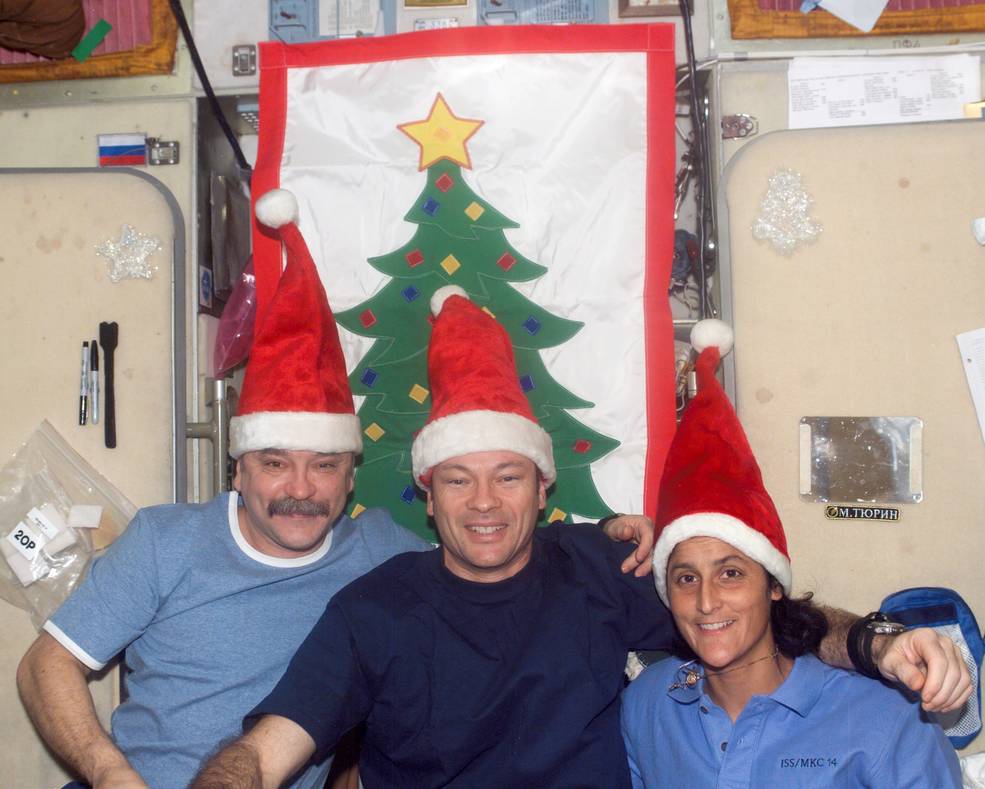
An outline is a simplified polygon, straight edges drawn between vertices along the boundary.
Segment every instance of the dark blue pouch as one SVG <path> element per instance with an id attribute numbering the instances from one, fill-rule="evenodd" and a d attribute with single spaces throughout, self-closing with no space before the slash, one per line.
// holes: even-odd
<path id="1" fill-rule="evenodd" d="M 951 589 L 935 587 L 917 587 L 900 591 L 884 599 L 879 610 L 887 614 L 893 620 L 912 628 L 929 627 L 951 638 L 959 647 L 971 674 L 973 685 L 972 695 L 964 707 L 951 713 L 933 716 L 941 726 L 955 748 L 963 748 L 975 738 L 982 728 L 980 674 L 985 648 L 980 628 L 972 611 L 962 597 Z"/>

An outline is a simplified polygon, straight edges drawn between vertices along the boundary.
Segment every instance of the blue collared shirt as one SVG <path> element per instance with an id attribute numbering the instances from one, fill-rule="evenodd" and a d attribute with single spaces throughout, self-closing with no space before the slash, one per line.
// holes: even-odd
<path id="1" fill-rule="evenodd" d="M 899 691 L 851 672 L 826 666 L 811 654 L 797 659 L 789 676 L 772 694 L 752 697 L 734 724 L 705 692 L 703 679 L 687 688 L 680 660 L 668 659 L 648 668 L 623 694 L 622 725 L 634 787 L 717 787 L 721 789 L 744 787 L 961 787 L 957 755 L 939 727 L 922 716 L 917 704 L 907 700 Z"/>

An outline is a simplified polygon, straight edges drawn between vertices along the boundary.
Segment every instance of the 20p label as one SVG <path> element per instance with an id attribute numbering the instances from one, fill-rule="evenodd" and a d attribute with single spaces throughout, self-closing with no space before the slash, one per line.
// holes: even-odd
<path id="1" fill-rule="evenodd" d="M 17 551 L 29 561 L 34 561 L 46 540 L 29 526 L 22 521 L 6 536 L 7 541 L 12 544 Z"/>

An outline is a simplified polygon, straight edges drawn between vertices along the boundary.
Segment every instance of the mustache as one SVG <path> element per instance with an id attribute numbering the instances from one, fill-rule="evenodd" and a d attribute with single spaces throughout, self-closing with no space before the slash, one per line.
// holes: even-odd
<path id="1" fill-rule="evenodd" d="M 293 516 L 298 515 L 306 517 L 327 517 L 331 514 L 327 506 L 323 503 L 307 500 L 299 500 L 289 497 L 271 501 L 267 508 L 269 517 L 278 516 Z"/>

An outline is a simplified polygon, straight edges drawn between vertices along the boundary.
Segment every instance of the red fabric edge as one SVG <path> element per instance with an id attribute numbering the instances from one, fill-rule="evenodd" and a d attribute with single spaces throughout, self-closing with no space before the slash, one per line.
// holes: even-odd
<path id="1" fill-rule="evenodd" d="M 286 85 L 288 68 L 375 62 L 389 60 L 467 55 L 568 52 L 642 51 L 647 53 L 647 145 L 644 312 L 647 428 L 643 512 L 652 516 L 656 511 L 661 469 L 675 429 L 673 331 L 667 292 L 673 245 L 673 192 L 675 153 L 674 126 L 675 87 L 674 30 L 673 24 L 625 25 L 528 26 L 476 27 L 319 42 L 288 46 L 279 42 L 261 42 L 260 109 L 261 120 L 257 161 L 252 180 L 253 199 L 278 186 L 286 120 Z M 261 229 L 254 220 L 253 230 L 258 322 L 273 294 L 281 271 L 281 252 L 278 240 Z"/>
<path id="2" fill-rule="evenodd" d="M 674 133 L 675 114 L 675 59 L 672 49 L 650 49 L 647 58 L 647 184 L 646 269 L 644 291 L 644 332 L 646 339 L 646 372 L 647 448 L 644 473 L 644 513 L 652 517 L 656 513 L 662 468 L 676 427 L 674 383 L 674 346 L 672 317 L 667 293 L 673 254 L 673 235 L 674 169 L 676 157 Z"/>

